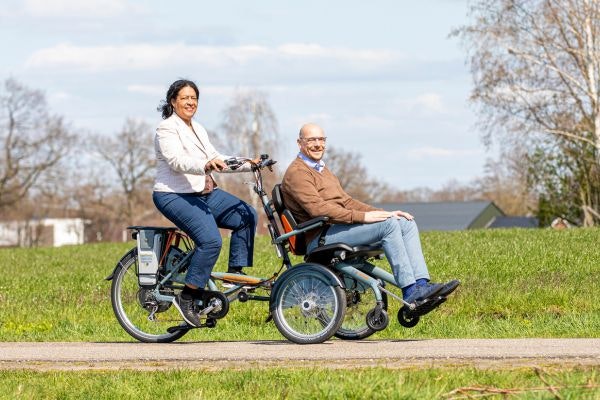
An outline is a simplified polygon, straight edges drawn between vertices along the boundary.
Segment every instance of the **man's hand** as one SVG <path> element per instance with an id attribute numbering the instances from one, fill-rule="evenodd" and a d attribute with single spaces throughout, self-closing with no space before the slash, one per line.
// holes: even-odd
<path id="1" fill-rule="evenodd" d="M 399 218 L 403 217 L 410 221 L 413 220 L 414 220 L 414 216 L 406 212 L 398 210 L 394 211 L 392 213 L 397 219 L 401 219 Z"/>
<path id="2" fill-rule="evenodd" d="M 367 211 L 369 212 L 365 212 L 365 223 L 371 223 L 380 222 L 385 220 L 394 216 L 395 215 L 391 212 L 385 211 Z"/>
<path id="3" fill-rule="evenodd" d="M 216 172 L 222 171 L 228 169 L 228 167 L 225 163 L 225 162 L 217 158 L 214 158 L 206 163 L 205 168 L 205 172 L 209 173 L 213 171 L 218 171 Z"/>

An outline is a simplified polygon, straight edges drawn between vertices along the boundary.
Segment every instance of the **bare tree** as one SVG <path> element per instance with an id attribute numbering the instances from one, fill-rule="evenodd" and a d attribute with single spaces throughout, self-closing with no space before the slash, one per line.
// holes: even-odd
<path id="1" fill-rule="evenodd" d="M 97 135 L 92 138 L 93 147 L 97 153 L 111 168 L 116 175 L 119 191 L 122 195 L 124 200 L 123 205 L 115 210 L 118 218 L 123 216 L 128 224 L 133 224 L 135 217 L 135 205 L 140 201 L 142 196 L 149 197 L 151 182 L 150 172 L 154 168 L 155 160 L 153 141 L 153 131 L 147 123 L 136 121 L 132 119 L 127 119 L 120 133 L 114 137 L 99 136 Z"/>
<path id="2" fill-rule="evenodd" d="M 534 152 L 558 153 L 566 165 L 554 164 L 554 172 L 577 183 L 579 207 L 583 212 L 583 225 L 594 225 L 593 210 L 600 210 L 600 184 L 597 173 L 600 163 L 600 2 L 593 0 L 476 0 L 471 2 L 472 24 L 458 29 L 454 33 L 466 43 L 474 84 L 471 100 L 478 106 L 488 145 L 493 135 L 507 139 L 503 144 L 510 148 L 514 143 L 527 144 L 530 150 L 529 157 Z M 555 157 L 537 158 L 538 161 L 549 163 L 559 159 Z"/>
<path id="3" fill-rule="evenodd" d="M 530 190 L 529 179 L 528 162 L 522 151 L 515 151 L 509 154 L 504 153 L 499 160 L 488 160 L 485 166 L 485 173 L 484 177 L 478 179 L 473 182 L 472 187 L 479 198 L 494 201 L 496 205 L 508 215 L 518 216 L 529 215 L 537 211 L 537 205 L 538 197 Z"/>
<path id="4" fill-rule="evenodd" d="M 266 93 L 255 90 L 237 91 L 223 112 L 223 122 L 220 130 L 221 136 L 215 136 L 220 151 L 235 155 L 255 157 L 261 154 L 269 154 L 272 158 L 277 159 L 280 147 L 277 117 L 269 104 Z M 248 180 L 248 176 L 244 174 L 227 174 L 221 177 L 220 182 L 229 191 L 239 196 L 257 208 L 259 199 L 254 195 L 250 186 L 244 186 L 244 181 Z M 264 186 L 268 189 L 281 179 L 275 169 L 275 173 L 264 173 Z"/>
<path id="5" fill-rule="evenodd" d="M 276 156 L 279 149 L 278 121 L 268 101 L 267 96 L 264 92 L 253 90 L 236 92 L 231 101 L 223 111 L 223 122 L 221 128 L 225 139 L 223 143 L 227 151 L 249 157 L 253 157 L 263 153 L 272 153 L 271 156 Z"/>
<path id="6" fill-rule="evenodd" d="M 35 184 L 61 160 L 68 152 L 71 147 L 73 136 L 68 130 L 61 117 L 50 115 L 46 102 L 44 94 L 37 90 L 30 89 L 13 79 L 7 79 L 4 83 L 4 90 L 0 94 L 0 141 L 2 145 L 0 156 L 0 210 L 5 209 L 25 198 Z"/>

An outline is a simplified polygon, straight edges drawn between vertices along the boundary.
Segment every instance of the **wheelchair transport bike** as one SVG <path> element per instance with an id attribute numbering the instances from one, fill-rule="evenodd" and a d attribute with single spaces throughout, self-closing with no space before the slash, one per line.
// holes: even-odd
<path id="1" fill-rule="evenodd" d="M 282 265 L 269 278 L 222 272 L 212 272 L 205 297 L 196 304 L 203 323 L 199 328 L 215 328 L 218 320 L 227 316 L 231 302 L 264 301 L 269 302 L 269 314 L 267 321 L 272 319 L 280 333 L 290 341 L 300 344 L 322 343 L 334 336 L 348 340 L 363 339 L 386 327 L 390 321 L 387 313 L 388 294 L 402 302 L 403 306 L 397 314 L 401 326 L 414 327 L 421 317 L 446 300 L 441 297 L 410 305 L 384 287 L 387 283 L 395 286 L 394 275 L 370 263 L 371 259 L 384 257 L 382 249 L 376 245 L 352 247 L 342 243 L 321 246 L 306 254 L 303 233 L 321 227 L 328 222 L 328 217 L 319 217 L 298 225 L 284 204 L 279 184 L 274 186 L 271 200 L 263 189 L 262 170 L 276 163 L 263 154 L 257 164 L 246 158 L 234 158 L 225 160 L 230 169 L 236 169 L 246 162 L 251 162 L 254 178 L 253 189 L 260 199 L 268 221 L 267 226 L 278 257 L 282 259 Z M 195 250 L 194 243 L 186 234 L 174 227 L 130 226 L 136 245 L 122 257 L 106 280 L 111 281 L 111 304 L 118 322 L 127 333 L 139 341 L 155 343 L 175 341 L 196 327 L 188 325 L 173 304 L 176 295 L 183 289 L 185 276 L 192 255 Z M 304 262 L 292 265 L 289 252 L 295 255 L 304 255 Z M 217 282 L 223 283 L 220 291 Z"/>

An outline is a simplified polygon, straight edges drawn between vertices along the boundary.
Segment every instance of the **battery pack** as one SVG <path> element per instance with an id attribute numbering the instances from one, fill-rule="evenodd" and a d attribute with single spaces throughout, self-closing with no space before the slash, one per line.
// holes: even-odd
<path id="1" fill-rule="evenodd" d="M 138 259 L 138 279 L 140 286 L 154 286 L 157 282 L 157 273 L 159 268 L 159 264 L 163 243 L 163 234 L 159 231 L 149 229 L 147 230 L 139 230 L 137 237 Z"/>

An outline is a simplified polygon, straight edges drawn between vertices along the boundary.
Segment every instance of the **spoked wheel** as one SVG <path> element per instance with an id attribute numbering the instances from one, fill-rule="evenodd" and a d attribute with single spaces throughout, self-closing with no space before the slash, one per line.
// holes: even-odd
<path id="1" fill-rule="evenodd" d="M 166 329 L 185 323 L 175 306 L 171 308 L 171 302 L 157 301 L 153 293 L 153 289 L 140 288 L 136 272 L 137 258 L 137 249 L 132 249 L 120 262 L 120 266 L 116 269 L 111 286 L 111 303 L 117 319 L 126 332 L 136 339 L 143 342 L 160 343 L 175 341 L 187 333 L 188 329 L 175 330 L 170 333 Z M 160 292 L 165 295 L 174 295 L 173 289 L 166 289 Z"/>
<path id="2" fill-rule="evenodd" d="M 344 318 L 345 306 L 345 298 L 343 290 L 338 286 L 333 286 L 328 277 L 312 269 L 304 269 L 296 266 L 297 270 L 290 274 L 279 278 L 278 287 L 272 300 L 275 305 L 272 315 L 277 328 L 286 338 L 295 343 L 302 344 L 308 344 L 321 343 L 329 339 L 339 328 Z"/>
<path id="3" fill-rule="evenodd" d="M 346 288 L 346 315 L 340 328 L 336 331 L 335 336 L 344 340 L 360 340 L 373 335 L 376 331 L 368 326 L 367 321 L 367 315 L 377 304 L 375 293 L 370 286 L 351 277 L 344 276 L 344 281 Z M 388 304 L 387 294 L 382 291 L 382 296 L 383 310 L 387 310 Z"/>

